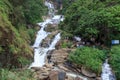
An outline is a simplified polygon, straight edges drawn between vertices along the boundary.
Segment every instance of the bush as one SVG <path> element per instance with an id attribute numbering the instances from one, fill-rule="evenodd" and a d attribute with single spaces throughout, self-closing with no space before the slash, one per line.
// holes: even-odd
<path id="1" fill-rule="evenodd" d="M 11 71 L 10 71 L 6 69 L 0 69 L 0 80 L 37 80 L 35 79 L 34 79 L 31 71 L 30 70 L 18 71 L 13 71 L 15 72 Z"/>
<path id="2" fill-rule="evenodd" d="M 71 41 L 63 41 L 61 45 L 62 48 L 71 48 L 73 44 Z"/>
<path id="3" fill-rule="evenodd" d="M 28 29 L 28 31 L 27 31 L 29 35 L 31 40 L 29 41 L 31 41 L 30 44 L 32 45 L 34 43 L 35 39 L 35 32 L 38 32 L 34 29 Z"/>
<path id="4" fill-rule="evenodd" d="M 110 63 L 112 67 L 113 71 L 114 71 L 117 78 L 117 80 L 120 80 L 120 45 L 118 46 L 113 46 L 111 49 L 110 59 Z"/>
<path id="5" fill-rule="evenodd" d="M 105 53 L 101 50 L 95 48 L 85 47 L 81 47 L 83 48 L 79 48 L 74 52 L 70 53 L 69 58 L 68 59 L 72 62 L 78 64 L 80 66 L 82 66 L 89 70 L 90 70 L 99 74 L 100 74 L 102 65 L 103 63 L 103 61 L 105 57 Z"/>

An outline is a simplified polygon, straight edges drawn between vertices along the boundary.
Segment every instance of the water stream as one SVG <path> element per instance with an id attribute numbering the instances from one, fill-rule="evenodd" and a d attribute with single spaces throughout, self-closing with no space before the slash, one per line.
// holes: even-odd
<path id="1" fill-rule="evenodd" d="M 41 28 L 38 32 L 36 36 L 36 39 L 33 46 L 34 50 L 34 61 L 30 66 L 29 68 L 34 67 L 41 67 L 45 64 L 45 60 L 47 52 L 50 50 L 56 49 L 55 48 L 55 46 L 58 41 L 59 41 L 61 37 L 60 38 L 60 33 L 56 34 L 55 38 L 53 40 L 49 46 L 50 47 L 45 48 L 40 46 L 42 45 L 41 44 L 43 40 L 44 39 L 49 35 L 47 34 L 52 34 L 49 32 L 44 31 L 44 28 L 47 27 L 48 24 L 60 24 L 58 23 L 64 19 L 60 17 L 62 16 L 60 15 L 54 15 L 54 12 L 50 11 L 51 9 L 55 9 L 54 8 L 53 4 L 49 3 L 50 2 L 45 2 L 46 7 L 47 6 L 50 13 L 51 14 L 48 14 L 53 16 L 51 17 L 50 18 L 45 20 L 45 21 L 37 24 L 40 26 L 41 26 Z"/>
<path id="2" fill-rule="evenodd" d="M 101 76 L 102 80 L 116 80 L 115 77 L 116 76 L 112 73 L 112 69 L 111 69 L 109 64 L 108 63 L 108 59 L 106 59 L 106 60 L 102 67 L 102 72 Z"/>

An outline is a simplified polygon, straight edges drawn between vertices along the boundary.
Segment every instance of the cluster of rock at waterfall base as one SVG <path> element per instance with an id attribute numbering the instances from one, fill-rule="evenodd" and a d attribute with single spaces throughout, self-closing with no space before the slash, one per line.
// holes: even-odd
<path id="1" fill-rule="evenodd" d="M 39 80 L 101 80 L 100 76 L 97 76 L 96 74 L 89 71 L 88 71 L 82 67 L 83 68 L 76 68 L 72 65 L 70 66 L 66 65 L 67 59 L 69 52 L 74 51 L 74 49 L 72 50 L 73 49 L 68 49 L 64 48 L 62 49 L 54 50 L 50 52 L 47 53 L 51 54 L 51 63 L 48 63 L 48 60 L 46 56 L 46 62 L 44 66 L 40 68 L 34 67 L 32 67 L 32 71 L 34 72 L 34 77 Z M 62 78 L 64 79 L 59 79 L 60 74 L 64 75 L 63 76 Z M 82 75 L 80 75 L 81 72 Z M 78 74 L 76 74 L 77 72 Z"/>

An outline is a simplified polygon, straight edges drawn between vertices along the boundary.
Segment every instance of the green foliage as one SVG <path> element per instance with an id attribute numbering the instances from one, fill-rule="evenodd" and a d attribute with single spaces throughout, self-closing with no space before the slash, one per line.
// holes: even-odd
<path id="1" fill-rule="evenodd" d="M 62 0 L 62 3 L 63 9 L 60 11 L 59 12 L 64 15 L 66 10 L 67 10 L 70 5 L 75 1 L 73 0 Z"/>
<path id="2" fill-rule="evenodd" d="M 79 48 L 75 51 L 71 53 L 70 52 L 69 59 L 70 61 L 84 67 L 89 70 L 93 70 L 92 71 L 100 74 L 101 70 L 101 68 L 103 61 L 105 57 L 105 53 L 101 50 L 95 48 L 85 47 L 81 47 L 83 48 Z"/>
<path id="3" fill-rule="evenodd" d="M 41 21 L 42 19 L 41 15 L 42 17 L 46 12 L 47 9 L 45 7 L 43 3 L 43 1 L 39 0 L 16 0 L 18 1 L 14 0 L 9 0 L 12 5 L 12 11 L 11 9 L 12 12 L 10 14 L 10 19 L 12 22 L 12 24 L 17 25 L 21 23 L 24 24 L 22 23 L 27 24 L 25 23 L 30 24 L 36 24 L 36 23 Z"/>
<path id="4" fill-rule="evenodd" d="M 120 45 L 118 46 L 114 46 L 111 48 L 110 61 L 109 61 L 115 74 L 117 78 L 117 80 L 119 80 L 120 78 Z"/>
<path id="5" fill-rule="evenodd" d="M 24 19 L 20 16 L 22 15 L 18 15 L 18 12 L 17 14 L 16 10 L 20 10 L 23 8 L 19 6 L 20 7 L 14 7 L 19 9 L 14 9 L 13 5 L 7 0 L 0 0 L 0 31 L 1 29 L 0 36 L 0 56 L 1 64 L 0 62 L 1 67 L 21 67 L 19 66 L 23 64 L 18 62 L 20 61 L 17 58 L 20 56 L 26 58 L 26 60 L 30 60 L 31 54 L 32 56 L 32 51 L 29 45 L 29 42 L 30 38 L 27 32 L 27 29 L 25 24 L 21 22 L 19 23 L 21 24 L 17 23 L 16 22 L 19 22 L 18 18 L 19 19 Z M 21 14 L 23 12 L 19 13 Z M 15 24 L 13 24 L 14 22 L 15 22 Z M 14 18 L 13 16 L 14 14 Z M 17 25 L 17 29 L 16 27 Z M 18 27 L 19 25 L 19 29 Z"/>
<path id="6" fill-rule="evenodd" d="M 62 31 L 62 35 L 61 35 L 63 39 L 66 38 L 72 38 L 73 34 L 65 32 L 66 31 Z"/>
<path id="7" fill-rule="evenodd" d="M 39 0 L 27 0 L 25 4 L 23 5 L 25 18 L 28 24 L 29 23 L 37 23 L 41 21 L 42 21 L 42 17 L 40 16 L 43 16 L 46 12 L 47 9 L 45 7 L 43 3 L 43 1 Z"/>
<path id="8" fill-rule="evenodd" d="M 0 69 L 0 79 L 3 80 L 35 80 L 33 77 L 32 72 L 30 70 L 26 70 L 22 71 L 23 70 L 19 71 L 13 71 L 15 72 L 11 71 L 10 71 L 6 69 Z"/>
<path id="9" fill-rule="evenodd" d="M 67 48 L 67 43 L 65 42 L 63 42 L 61 46 L 63 48 Z"/>
<path id="10" fill-rule="evenodd" d="M 79 35 L 83 37 L 85 39 L 91 39 L 89 38 L 93 37 L 97 40 L 99 41 L 97 42 L 102 42 L 106 45 L 111 43 L 109 42 L 113 39 L 120 39 L 119 35 L 120 31 L 120 5 L 118 5 L 117 1 L 113 1 L 114 2 L 117 3 L 108 7 L 105 7 L 109 5 L 108 4 L 112 3 L 112 1 L 106 1 L 101 2 L 98 0 L 77 0 L 73 2 L 72 5 L 69 6 L 65 12 L 65 18 L 64 22 L 60 24 L 60 29 L 61 29 L 67 33 L 69 33 L 75 35 Z"/>
<path id="11" fill-rule="evenodd" d="M 12 53 L 16 54 L 20 51 L 22 51 L 18 48 L 14 46 L 16 45 L 9 45 L 9 49 L 10 53 Z"/>
<path id="12" fill-rule="evenodd" d="M 18 62 L 23 66 L 24 66 L 31 63 L 31 61 L 24 57 L 19 56 L 18 58 Z"/>
<path id="13" fill-rule="evenodd" d="M 64 40 L 61 44 L 61 48 L 71 48 L 73 44 L 71 41 L 68 41 Z"/>
<path id="14" fill-rule="evenodd" d="M 38 32 L 34 29 L 28 29 L 28 33 L 30 36 L 31 41 L 30 39 L 31 43 L 32 44 L 33 44 L 35 40 L 35 32 Z"/>

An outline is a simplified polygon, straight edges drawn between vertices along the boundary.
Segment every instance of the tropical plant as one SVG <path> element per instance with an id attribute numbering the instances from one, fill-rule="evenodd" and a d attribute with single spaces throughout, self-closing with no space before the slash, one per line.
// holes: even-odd
<path id="1" fill-rule="evenodd" d="M 119 80 L 120 78 L 119 74 L 120 76 L 120 56 L 119 58 L 120 54 L 120 45 L 118 46 L 113 46 L 111 49 L 110 57 L 110 61 L 109 61 L 112 67 L 113 71 L 115 74 L 117 78 L 117 80 Z"/>
<path id="2" fill-rule="evenodd" d="M 79 48 L 75 51 L 71 53 L 70 54 L 68 60 L 74 63 L 79 65 L 80 66 L 85 67 L 87 69 L 99 74 L 101 73 L 101 68 L 103 67 L 101 67 L 103 63 L 103 61 L 105 58 L 105 53 L 101 50 L 95 48 L 87 47 L 81 47 L 83 48 Z"/>

